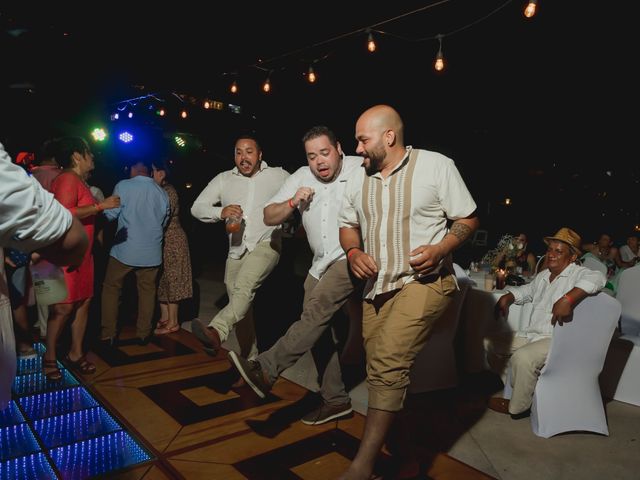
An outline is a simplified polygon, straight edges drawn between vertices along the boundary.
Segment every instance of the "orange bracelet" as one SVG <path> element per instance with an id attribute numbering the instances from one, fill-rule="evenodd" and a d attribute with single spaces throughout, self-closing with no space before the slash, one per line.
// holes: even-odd
<path id="1" fill-rule="evenodd" d="M 355 250 L 361 250 L 361 248 L 359 247 L 351 247 L 347 250 L 346 254 L 348 261 L 355 252 Z"/>
<path id="2" fill-rule="evenodd" d="M 564 294 L 562 298 L 568 299 L 566 300 L 572 305 L 574 304 L 573 300 L 566 294 Z"/>
<path id="3" fill-rule="evenodd" d="M 293 203 L 292 199 L 291 197 L 288 201 L 288 204 L 290 208 L 295 209 L 296 207 Z"/>
<path id="4" fill-rule="evenodd" d="M 100 205 L 99 203 L 95 203 L 94 206 L 96 208 L 97 212 L 102 212 L 103 210 L 103 209 Z"/>

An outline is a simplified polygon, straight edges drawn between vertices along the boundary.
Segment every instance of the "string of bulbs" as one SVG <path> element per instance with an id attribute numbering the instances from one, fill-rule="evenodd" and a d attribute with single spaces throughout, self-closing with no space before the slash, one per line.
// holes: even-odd
<path id="1" fill-rule="evenodd" d="M 412 39 L 383 31 L 377 28 L 398 20 L 448 3 L 453 0 L 442 0 L 425 6 L 350 32 L 344 33 L 317 43 L 279 55 L 249 66 L 247 67 L 260 70 L 266 73 L 266 77 L 261 87 L 262 91 L 267 94 L 272 90 L 271 75 L 275 70 L 264 67 L 265 66 L 319 47 L 324 46 L 342 39 L 364 33 L 367 37 L 366 47 L 368 52 L 373 53 L 377 50 L 374 34 L 390 36 L 412 43 L 432 41 L 436 39 L 438 48 L 433 64 L 435 72 L 442 72 L 446 66 L 443 50 L 443 39 L 451 36 L 478 24 L 486 20 L 510 4 L 514 0 L 507 0 L 501 5 L 479 19 L 446 33 L 441 33 L 427 37 Z M 312 84 L 317 83 L 318 77 L 313 65 L 325 58 L 320 58 L 312 61 L 306 72 L 306 80 Z M 526 18 L 530 19 L 535 15 L 537 7 L 537 0 L 527 0 L 523 13 Z M 228 88 L 232 94 L 238 94 L 240 89 L 238 80 L 234 79 Z M 238 76 L 237 71 L 222 73 L 226 76 Z"/>

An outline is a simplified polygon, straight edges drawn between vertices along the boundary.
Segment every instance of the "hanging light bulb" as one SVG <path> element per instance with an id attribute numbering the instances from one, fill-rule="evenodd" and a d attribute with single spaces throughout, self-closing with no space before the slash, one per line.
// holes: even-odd
<path id="1" fill-rule="evenodd" d="M 442 35 L 437 35 L 436 39 L 437 38 L 439 42 L 439 49 L 437 53 L 436 58 L 434 65 L 435 70 L 439 72 L 443 70 L 445 66 L 444 61 L 442 50 Z"/>
<path id="2" fill-rule="evenodd" d="M 315 83 L 317 79 L 316 76 L 316 75 L 312 66 L 310 66 L 308 72 L 308 76 L 307 76 L 309 84 L 310 83 Z"/>
<path id="3" fill-rule="evenodd" d="M 238 92 L 238 86 L 236 81 L 233 81 L 230 87 L 230 92 L 234 94 Z"/>
<path id="4" fill-rule="evenodd" d="M 203 105 L 205 109 L 210 109 L 212 105 L 210 101 L 209 100 L 205 100 Z"/>
<path id="5" fill-rule="evenodd" d="M 182 117 L 180 118 L 186 119 L 188 116 L 188 114 L 186 110 L 182 110 L 180 116 Z"/>
<path id="6" fill-rule="evenodd" d="M 368 34 L 367 47 L 368 51 L 372 53 L 375 52 L 376 48 L 377 47 L 372 34 L 370 31 Z"/>
<path id="7" fill-rule="evenodd" d="M 530 18 L 534 16 L 536 12 L 537 0 L 529 0 L 527 5 L 525 8 L 524 13 L 525 17 Z"/>
<path id="8" fill-rule="evenodd" d="M 270 80 L 270 79 L 268 76 L 267 78 L 262 86 L 262 90 L 266 93 L 269 93 L 271 89 Z"/>

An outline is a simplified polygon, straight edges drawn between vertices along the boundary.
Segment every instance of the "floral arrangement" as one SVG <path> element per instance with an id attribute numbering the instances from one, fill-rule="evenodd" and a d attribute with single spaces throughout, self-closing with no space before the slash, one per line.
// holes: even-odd
<path id="1" fill-rule="evenodd" d="M 498 263 L 501 259 L 500 257 L 504 258 L 506 262 L 513 262 L 520 254 L 523 251 L 524 247 L 519 238 L 505 233 L 499 241 L 496 248 L 488 251 L 482 258 L 482 262 L 494 265 Z"/>

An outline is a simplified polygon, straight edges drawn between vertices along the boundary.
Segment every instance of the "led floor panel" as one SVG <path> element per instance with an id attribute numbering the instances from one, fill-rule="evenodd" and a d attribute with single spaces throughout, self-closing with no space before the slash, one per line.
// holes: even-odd
<path id="1" fill-rule="evenodd" d="M 13 400 L 6 409 L 0 411 L 0 479 L 52 479 L 77 480 L 100 477 L 106 474 L 153 460 L 149 451 L 130 433 L 82 386 L 80 381 L 69 371 L 60 366 L 64 378 L 57 382 L 48 381 L 42 372 L 41 365 L 44 346 L 39 344 L 34 346 L 38 354 L 37 358 L 18 361 L 17 375 L 12 388 Z"/>

